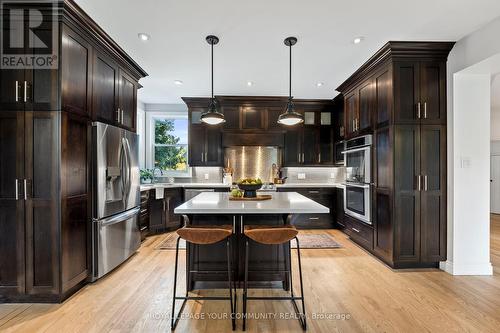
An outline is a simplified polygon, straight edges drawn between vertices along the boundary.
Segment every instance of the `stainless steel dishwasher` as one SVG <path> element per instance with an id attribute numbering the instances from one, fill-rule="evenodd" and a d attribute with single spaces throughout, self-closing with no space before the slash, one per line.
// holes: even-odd
<path id="1" fill-rule="evenodd" d="M 186 202 L 197 196 L 199 194 L 205 192 L 215 192 L 215 189 L 199 188 L 195 189 L 186 189 L 184 190 L 184 194 L 185 202 Z"/>

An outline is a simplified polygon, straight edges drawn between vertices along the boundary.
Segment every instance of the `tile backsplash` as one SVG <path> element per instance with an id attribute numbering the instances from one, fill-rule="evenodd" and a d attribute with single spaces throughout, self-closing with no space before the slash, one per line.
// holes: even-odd
<path id="1" fill-rule="evenodd" d="M 283 176 L 289 178 L 285 181 L 288 183 L 341 183 L 345 182 L 345 167 L 287 167 L 289 168 L 282 168 Z"/>
<path id="2" fill-rule="evenodd" d="M 222 167 L 191 167 L 191 177 L 174 178 L 176 183 L 222 183 Z M 168 177 L 159 177 L 159 182 L 168 182 Z"/>

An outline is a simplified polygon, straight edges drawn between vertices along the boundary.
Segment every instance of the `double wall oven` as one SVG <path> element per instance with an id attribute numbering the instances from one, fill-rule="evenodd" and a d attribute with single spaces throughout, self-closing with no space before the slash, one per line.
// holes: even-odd
<path id="1" fill-rule="evenodd" d="M 344 153 L 346 170 L 346 181 L 344 195 L 344 205 L 345 213 L 366 223 L 371 225 L 371 167 L 372 145 L 372 135 L 367 135 L 349 140 L 345 142 L 345 149 Z"/>

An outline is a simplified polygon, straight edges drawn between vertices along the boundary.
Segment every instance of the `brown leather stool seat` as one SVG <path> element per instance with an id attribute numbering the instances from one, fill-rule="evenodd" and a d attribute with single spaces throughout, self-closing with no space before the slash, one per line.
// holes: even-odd
<path id="1" fill-rule="evenodd" d="M 213 244 L 218 242 L 230 236 L 232 233 L 233 228 L 232 225 L 189 225 L 177 230 L 177 234 L 183 239 L 191 243 L 201 245 Z"/>
<path id="2" fill-rule="evenodd" d="M 290 225 L 278 225 L 274 226 L 264 225 L 248 225 L 244 227 L 244 234 L 251 239 L 256 242 L 269 245 L 274 244 L 282 244 L 287 242 L 296 237 L 298 233 L 298 231 L 294 226 Z"/>

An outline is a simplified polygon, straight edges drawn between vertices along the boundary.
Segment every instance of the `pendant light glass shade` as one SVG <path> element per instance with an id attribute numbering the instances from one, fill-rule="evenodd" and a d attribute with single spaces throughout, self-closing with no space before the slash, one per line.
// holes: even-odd
<path id="1" fill-rule="evenodd" d="M 211 98 L 210 105 L 209 103 L 208 111 L 202 114 L 200 120 L 205 123 L 209 125 L 215 125 L 220 124 L 225 122 L 225 119 L 223 114 L 219 112 L 218 104 L 215 98 Z"/>
<path id="2" fill-rule="evenodd" d="M 219 38 L 212 35 L 206 36 L 206 40 L 211 46 L 211 97 L 207 112 L 202 114 L 200 120 L 205 123 L 209 125 L 217 125 L 225 122 L 224 116 L 219 110 L 217 101 L 214 96 L 214 85 L 213 54 L 213 46 L 219 42 Z"/>
<path id="3" fill-rule="evenodd" d="M 277 121 L 279 123 L 287 126 L 291 126 L 299 124 L 304 122 L 304 117 L 300 114 L 295 111 L 293 102 L 293 98 L 291 93 L 292 79 L 292 46 L 297 43 L 297 37 L 289 37 L 284 40 L 284 44 L 289 47 L 289 96 L 285 112 L 280 115 Z"/>
<path id="4" fill-rule="evenodd" d="M 294 106 L 293 102 L 291 98 L 289 98 L 286 108 L 285 112 L 280 115 L 277 122 L 284 125 L 291 126 L 299 124 L 304 122 L 304 119 L 302 115 L 294 111 Z"/>

